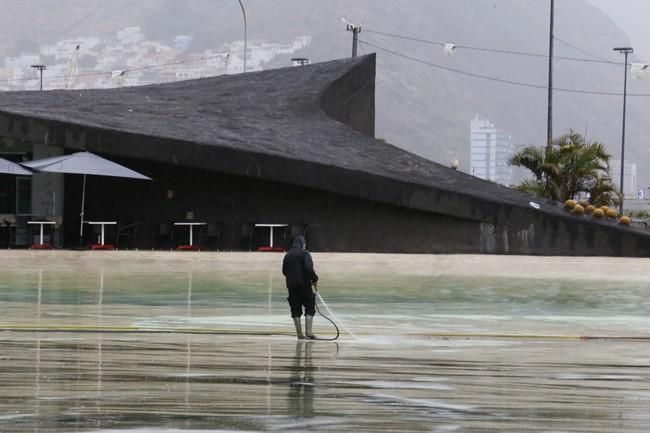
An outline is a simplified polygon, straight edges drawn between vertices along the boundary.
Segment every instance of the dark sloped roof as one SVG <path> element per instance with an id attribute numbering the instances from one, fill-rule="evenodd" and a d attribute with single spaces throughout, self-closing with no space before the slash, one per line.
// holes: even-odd
<path id="1" fill-rule="evenodd" d="M 398 193 L 382 201 L 432 211 L 424 199 L 417 199 L 418 191 L 447 191 L 499 204 L 527 207 L 531 196 L 450 169 L 362 133 L 325 114 L 337 108 L 324 106 L 324 95 L 335 83 L 356 71 L 356 89 L 337 104 L 349 103 L 362 91 L 374 92 L 375 55 L 288 68 L 147 86 L 94 90 L 60 90 L 40 92 L 7 92 L 0 97 L 0 112 L 75 125 L 81 127 L 178 141 L 182 144 L 195 144 L 207 148 L 227 149 L 263 156 L 293 164 L 296 169 L 269 171 L 273 180 L 295 183 L 374 200 L 381 196 L 382 182 L 391 182 L 396 192 L 405 185 L 416 187 L 398 200 Z M 376 189 L 349 185 L 354 174 L 377 182 Z M 312 170 L 323 169 L 323 176 L 313 175 L 300 178 L 300 166 L 307 163 Z M 332 173 L 348 174 L 347 186 L 324 179 L 325 173 L 332 179 Z M 554 205 L 545 211 L 565 214 Z M 437 208 L 437 212 L 454 214 L 454 210 Z M 256 174 L 264 178 L 264 166 Z"/>

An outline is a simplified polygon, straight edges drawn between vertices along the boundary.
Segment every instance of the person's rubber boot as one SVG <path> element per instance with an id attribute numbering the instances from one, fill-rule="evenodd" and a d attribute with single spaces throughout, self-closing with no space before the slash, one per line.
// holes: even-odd
<path id="1" fill-rule="evenodd" d="M 293 320 L 296 330 L 296 334 L 298 339 L 301 340 L 305 338 L 302 332 L 301 321 L 300 317 L 295 317 L 297 318 L 293 318 Z"/>
<path id="2" fill-rule="evenodd" d="M 306 315 L 305 318 L 305 338 L 308 339 L 316 339 L 316 336 L 312 333 L 313 317 L 314 316 Z"/>

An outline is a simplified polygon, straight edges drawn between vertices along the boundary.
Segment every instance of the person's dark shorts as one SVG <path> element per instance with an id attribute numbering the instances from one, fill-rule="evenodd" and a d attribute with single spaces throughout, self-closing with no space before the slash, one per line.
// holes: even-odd
<path id="1" fill-rule="evenodd" d="M 291 309 L 291 316 L 294 318 L 302 316 L 302 312 L 303 306 L 305 315 L 314 316 L 315 314 L 315 295 L 310 287 L 308 290 L 290 291 L 289 296 L 287 299 Z"/>

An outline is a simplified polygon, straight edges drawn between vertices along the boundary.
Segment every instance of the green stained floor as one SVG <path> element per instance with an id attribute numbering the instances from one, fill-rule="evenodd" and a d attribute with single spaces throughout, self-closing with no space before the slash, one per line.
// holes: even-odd
<path id="1" fill-rule="evenodd" d="M 316 254 L 314 258 L 321 277 L 320 292 L 343 328 L 339 342 L 297 342 L 292 331 L 280 267 L 282 254 L 1 251 L 0 264 L 0 432 L 64 432 L 103 431 L 158 432 L 216 431 L 457 432 L 645 432 L 650 422 L 650 269 L 645 259 Z M 315 329 L 322 337 L 333 337 L 332 325 L 317 316 Z"/>

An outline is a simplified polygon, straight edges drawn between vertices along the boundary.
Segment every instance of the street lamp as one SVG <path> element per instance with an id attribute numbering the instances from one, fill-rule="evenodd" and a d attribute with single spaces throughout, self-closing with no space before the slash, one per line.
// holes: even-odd
<path id="1" fill-rule="evenodd" d="M 552 115 L 553 113 L 552 109 L 553 95 L 553 62 L 554 40 L 554 0 L 550 0 L 550 18 L 549 41 L 548 75 L 547 116 L 547 149 L 551 150 L 552 144 L 552 127 L 553 119 Z"/>
<path id="2" fill-rule="evenodd" d="M 628 55 L 633 52 L 633 48 L 629 47 L 617 47 L 612 50 L 624 54 L 625 58 L 624 71 L 624 81 L 623 104 L 622 132 L 621 153 L 620 195 L 619 212 L 622 216 L 623 213 L 624 195 L 624 173 L 625 151 L 625 138 L 626 116 L 626 104 L 627 82 Z"/>
<path id="3" fill-rule="evenodd" d="M 243 5 L 242 0 L 238 0 L 242 11 L 244 23 L 244 49 L 243 70 L 244 74 L 246 72 L 246 68 L 247 46 L 247 22 L 246 13 Z"/>

